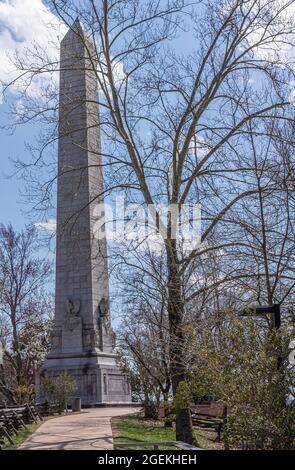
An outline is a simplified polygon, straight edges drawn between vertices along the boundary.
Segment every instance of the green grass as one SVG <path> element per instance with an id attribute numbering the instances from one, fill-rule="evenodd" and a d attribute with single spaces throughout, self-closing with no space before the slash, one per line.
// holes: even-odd
<path id="1" fill-rule="evenodd" d="M 22 430 L 18 432 L 18 434 L 11 437 L 13 441 L 13 444 L 10 444 L 5 438 L 5 442 L 1 449 L 5 450 L 15 450 L 27 439 L 29 435 L 33 433 L 44 421 L 40 422 L 27 425 L 27 429 Z"/>
<path id="2" fill-rule="evenodd" d="M 114 442 L 120 443 L 137 442 L 150 442 L 175 441 L 175 430 L 171 428 L 164 428 L 163 423 L 159 421 L 145 420 L 139 417 L 127 416 L 129 417 L 115 418 L 112 420 L 115 430 L 116 437 L 114 438 Z M 132 447 L 133 450 L 139 449 L 144 450 L 152 450 L 152 447 Z M 161 449 L 176 449 L 173 447 L 164 447 Z"/>
<path id="3" fill-rule="evenodd" d="M 146 420 L 137 415 L 138 416 L 130 416 L 118 418 L 113 418 L 112 420 L 114 435 L 114 443 L 143 442 L 151 442 L 174 441 L 176 440 L 175 429 L 171 428 L 165 428 L 162 421 L 158 421 Z M 215 432 L 198 429 L 195 432 L 196 439 L 199 446 L 205 449 L 222 449 L 222 445 L 214 442 L 216 436 Z M 150 447 L 132 447 L 133 450 L 140 449 L 144 450 L 153 449 Z M 161 449 L 176 449 L 173 447 L 161 447 Z"/>

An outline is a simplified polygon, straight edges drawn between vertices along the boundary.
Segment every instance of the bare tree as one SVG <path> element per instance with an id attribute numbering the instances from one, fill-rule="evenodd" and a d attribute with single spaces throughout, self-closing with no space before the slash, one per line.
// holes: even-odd
<path id="1" fill-rule="evenodd" d="M 34 227 L 27 227 L 20 233 L 15 232 L 12 226 L 2 226 L 0 228 L 0 278 L 1 282 L 0 299 L 0 330 L 4 348 L 4 360 L 0 370 L 0 393 L 7 402 L 17 403 L 30 394 L 30 389 L 35 380 L 34 374 L 41 363 L 48 348 L 50 324 L 50 317 L 52 313 L 52 304 L 46 284 L 51 272 L 51 266 L 49 262 L 36 256 L 37 240 L 37 233 Z"/>
<path id="2" fill-rule="evenodd" d="M 127 360 L 131 376 L 137 390 L 137 395 L 143 403 L 146 411 L 146 418 L 151 413 L 154 417 L 158 415 L 160 405 L 163 403 L 164 409 L 165 425 L 169 426 L 173 424 L 169 418 L 170 410 L 169 402 L 171 398 L 171 379 L 169 349 L 169 326 L 167 308 L 167 272 L 163 253 L 153 252 L 146 247 L 134 252 L 133 259 L 130 259 L 129 246 L 127 250 L 127 258 L 123 257 L 122 245 L 119 247 L 120 255 L 116 257 L 117 263 L 120 256 L 121 261 L 117 267 L 117 279 L 118 289 L 116 293 L 120 299 L 121 308 L 124 312 L 118 334 L 120 349 Z"/>
<path id="3" fill-rule="evenodd" d="M 285 312 L 291 308 L 294 298 L 294 205 L 290 191 L 291 181 L 288 175 L 288 167 L 285 163 L 286 145 L 290 140 L 280 129 L 276 128 L 275 133 L 281 136 L 279 141 L 273 139 L 273 130 L 269 128 L 269 136 L 262 140 L 250 124 L 248 136 L 249 144 L 246 158 L 252 168 L 248 173 L 254 193 L 244 200 L 240 201 L 215 229 L 211 242 L 216 249 L 219 245 L 221 249 L 209 250 L 205 248 L 201 251 L 199 261 L 203 259 L 204 267 L 191 262 L 191 272 L 188 271 L 186 302 L 200 302 L 200 295 L 210 295 L 215 290 L 217 299 L 228 290 L 232 295 L 236 290 L 236 308 L 241 308 L 243 304 L 253 303 L 271 305 L 280 302 Z M 289 164 L 293 161 L 289 153 Z M 199 277 L 195 280 L 195 273 L 199 273 Z"/>

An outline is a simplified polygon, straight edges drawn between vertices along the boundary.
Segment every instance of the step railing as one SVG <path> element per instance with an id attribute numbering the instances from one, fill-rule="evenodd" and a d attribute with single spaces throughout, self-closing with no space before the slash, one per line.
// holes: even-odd
<path id="1" fill-rule="evenodd" d="M 174 447 L 179 449 L 188 450 L 205 450 L 198 447 L 185 443 L 181 441 L 163 441 L 161 442 L 141 442 L 119 443 L 114 443 L 114 450 L 124 449 L 132 447 L 151 447 L 155 450 L 159 450 L 161 446 L 162 447 Z"/>

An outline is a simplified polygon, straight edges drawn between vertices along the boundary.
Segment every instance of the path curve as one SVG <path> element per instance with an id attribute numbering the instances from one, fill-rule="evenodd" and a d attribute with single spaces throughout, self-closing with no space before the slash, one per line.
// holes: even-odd
<path id="1" fill-rule="evenodd" d="M 138 408 L 124 407 L 107 407 L 105 408 L 96 408 L 84 410 L 80 413 L 48 419 L 31 435 L 26 440 L 18 449 L 23 450 L 106 450 L 113 449 L 113 439 L 111 425 L 111 417 L 129 414 L 134 412 L 138 412 Z"/>

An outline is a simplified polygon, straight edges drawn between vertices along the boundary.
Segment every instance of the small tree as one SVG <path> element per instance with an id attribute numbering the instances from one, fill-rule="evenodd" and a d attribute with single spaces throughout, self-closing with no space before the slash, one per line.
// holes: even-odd
<path id="1" fill-rule="evenodd" d="M 172 426 L 173 415 L 171 415 L 170 402 L 172 398 L 169 346 L 169 326 L 167 306 L 167 274 L 162 250 L 154 251 L 150 249 L 149 243 L 143 242 L 140 250 L 136 250 L 137 241 L 124 242 L 124 252 L 126 256 L 119 253 L 117 248 L 111 248 L 115 259 L 121 258 L 122 260 L 116 268 L 118 290 L 124 309 L 124 315 L 117 338 L 119 340 L 120 348 L 127 362 L 127 368 L 131 378 L 131 388 L 136 399 L 143 404 L 146 418 L 158 418 L 160 408 L 163 404 L 165 426 Z M 129 255 L 135 244 L 131 261 Z M 123 252 L 123 243 L 121 243 L 119 250 Z"/>
<path id="2" fill-rule="evenodd" d="M 73 394 L 76 390 L 76 383 L 70 373 L 65 371 L 60 375 L 56 377 L 46 377 L 43 381 L 42 386 L 42 390 L 44 393 L 46 398 L 50 403 L 54 402 L 58 402 L 59 406 L 59 413 L 62 413 L 66 407 L 67 403 Z"/>
<path id="3" fill-rule="evenodd" d="M 3 343 L 3 363 L 0 367 L 0 397 L 3 401 L 14 404 L 26 401 L 32 397 L 32 388 L 35 378 L 35 372 L 42 362 L 49 346 L 49 335 L 51 326 L 52 302 L 51 296 L 46 289 L 51 273 L 51 263 L 47 260 L 37 256 L 38 248 L 38 234 L 35 226 L 26 226 L 22 232 L 16 232 L 11 225 L 5 226 L 0 224 L 0 336 Z"/>

